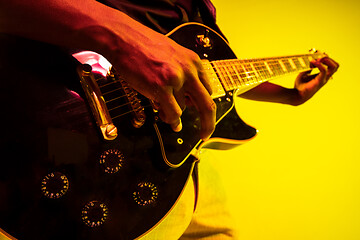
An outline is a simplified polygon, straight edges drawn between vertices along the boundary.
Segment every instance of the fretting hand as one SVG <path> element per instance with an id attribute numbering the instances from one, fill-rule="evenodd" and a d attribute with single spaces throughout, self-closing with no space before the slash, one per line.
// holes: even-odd
<path id="1" fill-rule="evenodd" d="M 315 93 L 323 87 L 337 70 L 339 68 L 339 64 L 329 57 L 325 57 L 320 59 L 312 61 L 312 64 L 319 69 L 320 73 L 316 75 L 309 75 L 310 73 L 309 71 L 305 72 L 299 74 L 295 81 L 295 88 L 298 92 L 298 100 L 300 105 L 310 99 Z"/>

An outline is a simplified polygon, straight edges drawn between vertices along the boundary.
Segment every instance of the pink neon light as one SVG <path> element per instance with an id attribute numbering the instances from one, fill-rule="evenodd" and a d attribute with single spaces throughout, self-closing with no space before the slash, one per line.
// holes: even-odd
<path id="1" fill-rule="evenodd" d="M 100 74 L 105 77 L 109 71 L 112 65 L 111 64 L 106 58 L 99 54 L 95 52 L 89 51 L 80 51 L 82 52 L 74 53 L 72 56 L 76 58 L 80 63 L 84 64 L 88 64 L 92 66 L 93 72 L 96 72 Z"/>

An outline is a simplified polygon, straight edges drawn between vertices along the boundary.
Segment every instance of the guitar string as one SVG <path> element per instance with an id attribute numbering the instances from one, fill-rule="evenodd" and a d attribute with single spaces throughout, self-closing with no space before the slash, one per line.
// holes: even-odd
<path id="1" fill-rule="evenodd" d="M 115 97 L 105 101 L 105 103 L 109 103 L 109 102 L 117 100 L 121 98 L 128 97 L 134 97 L 136 95 L 133 91 L 128 94 L 126 93 L 123 95 L 119 95 Z M 102 95 L 103 96 L 110 93 L 115 92 L 115 91 L 125 89 L 122 87 L 114 89 L 113 89 L 109 91 L 105 92 L 101 91 Z M 122 84 L 118 81 L 111 81 L 113 82 L 106 83 L 102 85 L 98 84 L 99 88 L 101 88 L 117 83 L 118 83 Z M 100 77 L 94 80 L 97 82 L 99 82 L 101 80 L 108 80 L 107 77 Z"/>
<path id="2" fill-rule="evenodd" d="M 242 60 L 227 60 L 213 61 L 219 63 L 213 68 L 224 77 L 229 79 L 228 80 L 224 79 L 227 83 L 233 86 L 238 85 L 246 84 L 253 80 L 256 80 L 255 83 L 259 82 L 259 77 L 261 83 L 262 78 L 266 77 L 271 76 L 270 71 L 266 69 L 265 62 L 273 69 L 270 70 L 275 71 L 273 75 L 279 75 L 286 74 L 279 61 L 292 59 L 296 67 L 289 70 L 287 66 L 286 67 L 287 73 L 290 73 L 294 71 L 302 70 L 302 68 L 308 68 L 307 65 L 309 62 L 309 60 L 303 57 L 310 55 L 301 55 L 306 64 L 306 67 L 301 66 L 300 62 L 297 61 L 300 56 L 294 56 L 283 58 L 269 58 L 269 60 L 263 61 L 266 59 Z M 120 117 L 139 110 L 140 109 L 135 110 L 131 110 L 111 118 L 114 119 Z M 130 95 L 125 94 L 109 100 L 105 102 L 107 103 Z M 126 103 L 118 106 L 108 110 L 112 111 L 118 108 L 131 104 L 131 101 Z M 103 95 L 122 89 L 123 88 L 118 88 L 113 90 L 103 93 Z M 111 82 L 106 84 L 99 86 L 101 88 L 117 82 Z M 149 105 L 142 106 L 142 108 L 153 107 L 150 103 Z M 103 79 L 107 79 L 104 76 L 95 80 L 98 81 Z M 252 70 L 249 70 L 249 66 L 252 62 L 253 65 Z M 249 75 L 245 78 L 240 76 L 244 74 Z M 233 68 L 229 71 L 229 66 Z M 258 73 L 258 76 L 255 74 Z"/>
<path id="3" fill-rule="evenodd" d="M 224 79 L 229 86 L 241 86 L 245 84 L 261 82 L 264 79 L 271 77 L 272 74 L 266 69 L 265 62 L 269 65 L 275 76 L 293 72 L 307 68 L 308 67 L 303 68 L 299 62 L 298 58 L 302 58 L 305 63 L 309 65 L 309 61 L 307 57 L 311 56 L 313 54 L 308 54 L 304 55 L 296 55 L 285 57 L 262 58 L 258 59 L 243 59 L 239 60 L 239 59 L 222 60 L 216 61 L 222 65 L 218 68 L 222 68 L 226 71 L 221 71 L 223 76 L 229 80 Z M 290 58 L 293 61 L 297 68 L 288 68 L 289 64 L 285 64 L 286 72 L 281 65 L 279 61 L 289 61 Z M 117 82 L 110 82 L 99 87 L 101 88 Z M 249 64 L 254 64 L 255 69 L 249 70 Z M 110 93 L 117 90 L 122 88 L 118 88 L 108 92 L 103 93 L 103 95 Z M 229 70 L 229 66 L 234 66 L 233 71 Z M 244 74 L 249 75 L 246 77 L 240 77 Z M 95 81 L 107 78 L 101 77 Z M 118 97 L 124 97 L 128 95 L 123 95 Z M 241 70 L 244 68 L 245 72 Z M 111 101 L 116 99 L 112 99 Z"/>
<path id="4" fill-rule="evenodd" d="M 121 114 L 114 116 L 111 117 L 111 119 L 114 119 L 125 116 L 125 115 L 130 114 L 134 112 L 140 111 L 143 109 L 150 107 L 152 108 L 152 105 L 150 104 L 148 105 L 140 105 L 140 107 L 136 109 L 130 110 Z M 109 100 L 105 101 L 105 103 L 108 103 L 112 101 L 118 100 L 125 97 L 132 97 L 136 95 L 134 94 L 136 93 L 132 92 L 129 94 L 120 95 L 116 97 Z M 131 101 L 122 104 L 108 110 L 109 112 L 125 106 L 131 105 Z M 120 83 L 119 81 L 114 81 L 101 85 L 97 84 L 101 88 L 111 85 L 111 84 Z M 122 88 L 118 88 L 107 92 L 102 92 L 102 95 L 108 94 L 117 90 L 124 89 Z M 101 80 L 107 80 L 107 78 L 105 77 L 100 77 L 96 79 L 96 82 L 99 82 Z"/>
<path id="5" fill-rule="evenodd" d="M 116 116 L 112 117 L 111 118 L 113 119 L 124 116 L 125 115 L 138 111 L 142 110 L 142 109 L 138 109 L 136 110 L 132 110 L 128 111 Z M 152 105 L 150 104 L 148 105 L 142 106 L 143 109 L 147 108 L 150 107 L 152 108 Z"/>
<path id="6" fill-rule="evenodd" d="M 213 64 L 216 64 L 215 70 L 218 70 L 219 75 L 225 77 L 221 78 L 227 83 L 229 83 L 233 86 L 241 86 L 245 83 L 245 84 L 262 82 L 265 79 L 269 79 L 269 78 L 288 74 L 294 72 L 302 70 L 308 69 L 310 65 L 310 61 L 307 57 L 311 56 L 312 54 L 306 55 L 297 55 L 289 57 L 271 58 L 265 60 L 265 59 L 241 60 L 235 59 L 214 61 Z M 289 62 L 290 58 L 292 60 L 296 68 L 289 68 L 290 64 Z M 270 68 L 273 72 L 272 75 L 266 67 L 265 62 L 267 63 Z M 305 66 L 301 65 L 299 58 L 304 62 Z M 286 72 L 280 62 L 282 61 L 286 70 Z M 245 74 L 249 76 L 246 77 L 240 77 Z M 233 70 L 228 71 L 231 66 Z M 233 82 L 237 83 L 235 85 L 231 82 Z M 221 68 L 225 69 L 224 72 Z M 230 81 L 226 80 L 227 77 Z M 217 66 L 220 69 L 216 69 Z M 253 70 L 249 70 L 250 67 Z M 226 77 L 224 73 L 227 73 Z M 250 65 L 253 64 L 253 67 Z"/>
<path id="7" fill-rule="evenodd" d="M 108 111 L 112 111 L 121 107 L 128 106 L 126 105 L 131 105 L 131 102 L 127 102 L 127 103 L 119 105 L 116 106 L 108 110 Z"/>

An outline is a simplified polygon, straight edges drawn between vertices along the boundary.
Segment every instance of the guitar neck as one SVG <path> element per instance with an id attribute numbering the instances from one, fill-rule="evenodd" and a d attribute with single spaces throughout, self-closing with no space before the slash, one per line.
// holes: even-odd
<path id="1" fill-rule="evenodd" d="M 225 92 L 231 91 L 236 89 L 241 93 L 247 91 L 263 82 L 265 82 L 275 78 L 289 74 L 310 70 L 311 69 L 310 62 L 313 60 L 323 57 L 325 55 L 321 53 L 310 53 L 308 54 L 277 57 L 253 59 L 247 59 L 239 60 L 241 59 L 218 60 L 204 63 L 205 68 L 210 78 L 213 91 L 212 97 L 215 98 L 220 97 L 225 95 Z"/>

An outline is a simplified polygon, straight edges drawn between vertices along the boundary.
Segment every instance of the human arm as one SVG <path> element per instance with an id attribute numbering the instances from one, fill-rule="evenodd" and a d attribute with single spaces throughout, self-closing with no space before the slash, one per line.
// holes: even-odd
<path id="1" fill-rule="evenodd" d="M 309 75 L 310 72 L 303 72 L 298 75 L 295 81 L 294 88 L 286 88 L 272 83 L 266 82 L 247 92 L 240 95 L 242 97 L 248 99 L 260 101 L 280 103 L 292 105 L 296 106 L 304 103 L 310 99 L 314 94 L 322 88 L 337 70 L 339 68 L 339 64 L 329 57 L 326 57 L 312 62 L 312 64 L 320 70 L 319 75 Z"/>
<path id="2" fill-rule="evenodd" d="M 201 120 L 201 136 L 204 140 L 209 137 L 215 128 L 215 116 L 216 106 L 209 94 L 211 90 L 203 71 L 200 59 L 194 52 L 182 47 L 167 37 L 152 30 L 119 11 L 106 6 L 93 0 L 46 0 L 28 1 L 16 0 L 10 1 L 0 0 L 0 31 L 5 33 L 12 34 L 53 44 L 70 48 L 77 48 L 94 51 L 108 59 L 134 89 L 155 102 L 159 109 L 160 116 L 164 122 L 169 123 L 175 131 L 181 130 L 181 122 L 180 117 L 188 98 L 199 111 Z"/>

